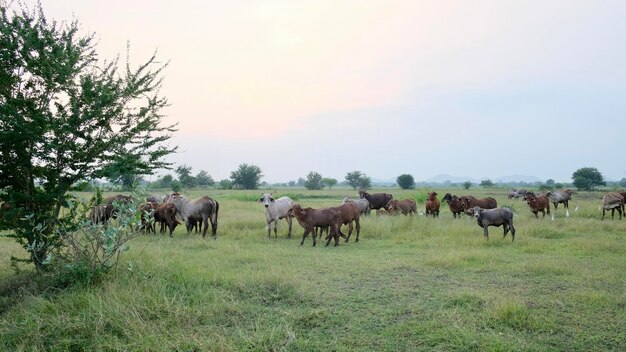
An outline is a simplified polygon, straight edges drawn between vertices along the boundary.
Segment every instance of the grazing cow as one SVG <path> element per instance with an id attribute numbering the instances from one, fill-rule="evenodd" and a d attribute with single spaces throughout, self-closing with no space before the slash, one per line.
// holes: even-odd
<path id="1" fill-rule="evenodd" d="M 446 201 L 448 205 L 450 210 L 453 214 L 453 217 L 456 218 L 458 214 L 459 218 L 460 218 L 461 214 L 463 211 L 459 198 L 455 195 L 451 195 L 450 193 L 446 193 L 442 199 L 442 201 Z"/>
<path id="2" fill-rule="evenodd" d="M 275 238 L 277 238 L 277 225 L 278 221 L 284 218 L 288 224 L 288 238 L 291 238 L 292 226 L 292 211 L 293 201 L 288 197 L 283 197 L 276 199 L 272 198 L 271 193 L 263 193 L 258 202 L 263 203 L 265 210 L 267 237 L 270 240 L 271 227 L 271 223 L 274 222 L 274 228 Z"/>
<path id="3" fill-rule="evenodd" d="M 117 215 L 116 214 L 115 203 L 122 203 L 126 205 L 133 202 L 132 196 L 128 196 L 120 194 L 108 197 L 104 199 L 106 205 L 104 215 L 104 222 L 108 221 L 111 218 L 115 219 Z"/>
<path id="4" fill-rule="evenodd" d="M 369 202 L 368 200 L 363 198 L 361 199 L 352 199 L 348 197 L 345 197 L 342 202 L 342 204 L 344 204 L 350 202 L 354 204 L 359 208 L 362 215 L 369 215 L 371 211 L 370 207 Z"/>
<path id="5" fill-rule="evenodd" d="M 461 206 L 465 210 L 476 207 L 477 206 L 483 209 L 493 209 L 497 207 L 497 202 L 494 198 L 490 197 L 482 198 L 478 199 L 472 196 L 463 196 L 459 198 Z"/>
<path id="6" fill-rule="evenodd" d="M 205 239 L 208 228 L 208 222 L 211 221 L 212 235 L 215 240 L 218 223 L 218 219 L 219 203 L 208 196 L 190 200 L 186 198 L 178 193 L 173 193 L 171 197 L 171 203 L 175 205 L 177 211 L 176 216 L 181 218 L 186 225 L 190 218 L 202 218 L 203 224 L 202 234 Z M 189 226 L 187 229 L 187 233 L 191 232 Z"/>
<path id="7" fill-rule="evenodd" d="M 514 198 L 517 199 L 521 197 L 523 197 L 527 194 L 527 190 L 523 189 L 521 190 L 517 190 L 513 189 L 508 195 L 508 199 Z"/>
<path id="8" fill-rule="evenodd" d="M 533 195 L 535 194 L 527 194 L 527 203 L 530 208 L 532 213 L 538 218 L 538 212 L 542 212 L 544 218 L 546 214 L 550 214 L 550 202 L 547 196 L 543 195 Z"/>
<path id="9" fill-rule="evenodd" d="M 385 207 L 393 198 L 392 194 L 382 193 L 378 193 L 370 194 L 367 192 L 362 190 L 358 192 L 361 199 L 367 199 L 369 203 L 370 209 L 378 210 Z"/>
<path id="10" fill-rule="evenodd" d="M 387 210 L 383 208 L 376 211 L 376 216 L 395 216 L 400 214 L 398 211 L 390 209 Z"/>
<path id="11" fill-rule="evenodd" d="M 625 204 L 623 204 L 622 207 L 622 212 L 625 216 L 626 214 Z M 624 199 L 626 203 L 626 192 L 619 192 L 624 198 Z"/>
<path id="12" fill-rule="evenodd" d="M 624 196 L 620 193 L 616 192 L 611 192 L 607 193 L 603 196 L 603 204 L 602 221 L 604 218 L 606 210 L 611 210 L 612 221 L 614 218 L 614 213 L 616 209 L 619 214 L 621 221 L 625 200 Z"/>
<path id="13" fill-rule="evenodd" d="M 89 215 L 89 218 L 93 224 L 104 224 L 108 219 L 106 216 L 106 205 L 96 205 L 92 207 L 92 208 Z"/>
<path id="14" fill-rule="evenodd" d="M 391 213 L 401 213 L 404 215 L 410 215 L 417 214 L 416 203 L 413 199 L 397 200 L 392 199 L 384 208 Z"/>
<path id="15" fill-rule="evenodd" d="M 440 203 L 438 199 L 437 198 L 437 193 L 435 192 L 430 192 L 429 194 L 428 192 L 428 197 L 426 202 L 425 205 L 426 213 L 425 211 L 426 216 L 431 215 L 434 217 L 438 217 L 439 213 Z"/>
<path id="16" fill-rule="evenodd" d="M 568 189 L 564 190 L 559 191 L 547 192 L 546 194 L 550 199 L 554 206 L 555 210 L 557 209 L 559 203 L 563 203 L 565 208 L 568 209 L 568 203 L 570 199 L 571 201 L 571 196 L 574 192 Z"/>
<path id="17" fill-rule="evenodd" d="M 339 228 L 342 222 L 341 214 L 337 208 L 330 208 L 316 209 L 308 208 L 304 209 L 298 204 L 293 204 L 293 213 L 299 223 L 304 229 L 304 233 L 301 242 L 302 246 L 306 237 L 310 233 L 312 234 L 313 246 L 316 246 L 316 242 L 315 227 L 324 227 L 329 226 L 330 230 L 328 235 L 326 246 L 328 246 L 330 242 L 334 237 L 336 247 L 339 243 Z"/>
<path id="18" fill-rule="evenodd" d="M 348 202 L 341 205 L 337 208 L 340 213 L 343 225 L 348 225 L 349 229 L 348 235 L 345 239 L 345 242 L 348 242 L 353 230 L 353 222 L 355 223 L 356 233 L 356 238 L 355 242 L 358 242 L 360 233 L 360 217 L 361 211 L 357 205 L 351 202 Z"/>
<path id="19" fill-rule="evenodd" d="M 145 232 L 143 233 L 148 233 L 152 232 L 156 234 L 155 229 L 154 213 L 158 207 L 157 203 L 147 202 L 142 204 L 137 208 L 140 213 L 141 219 L 141 229 Z"/>
<path id="20" fill-rule="evenodd" d="M 175 205 L 171 203 L 163 203 L 158 205 L 156 211 L 154 212 L 155 224 L 156 222 L 160 223 L 160 233 L 165 233 L 166 226 L 169 231 L 169 236 L 173 238 L 172 234 L 179 222 L 176 219 L 176 215 L 177 211 Z"/>
<path id="21" fill-rule="evenodd" d="M 515 236 L 515 229 L 513 225 L 513 213 L 510 209 L 506 208 L 485 209 L 475 206 L 473 209 L 473 214 L 476 219 L 479 226 L 483 228 L 484 232 L 484 237 L 488 240 L 488 226 L 504 226 L 504 234 L 503 238 L 505 238 L 510 229 L 513 243 Z"/>

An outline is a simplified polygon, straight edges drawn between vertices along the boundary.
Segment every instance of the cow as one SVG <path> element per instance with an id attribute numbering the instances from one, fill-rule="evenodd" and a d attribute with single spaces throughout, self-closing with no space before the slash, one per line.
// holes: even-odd
<path id="1" fill-rule="evenodd" d="M 527 191 L 528 190 L 523 189 L 521 190 L 517 190 L 513 189 L 508 195 L 508 199 L 514 198 L 517 199 L 526 195 Z"/>
<path id="2" fill-rule="evenodd" d="M 369 203 L 370 202 L 366 199 L 362 198 L 358 199 L 354 199 L 347 197 L 345 197 L 342 202 L 342 204 L 344 204 L 350 202 L 354 204 L 359 208 L 362 215 L 369 215 L 371 211 Z"/>
<path id="3" fill-rule="evenodd" d="M 494 198 L 490 197 L 482 198 L 478 199 L 472 196 L 463 196 L 459 198 L 461 207 L 465 210 L 473 208 L 477 206 L 483 209 L 493 209 L 497 207 L 497 202 Z"/>
<path id="4" fill-rule="evenodd" d="M 169 231 L 169 236 L 173 238 L 172 234 L 178 224 L 176 217 L 177 210 L 175 205 L 171 203 L 163 203 L 158 205 L 154 213 L 155 223 L 160 223 L 160 232 L 164 234 L 166 227 Z"/>
<path id="5" fill-rule="evenodd" d="M 274 228 L 275 238 L 277 238 L 277 224 L 279 220 L 286 219 L 288 226 L 288 238 L 291 238 L 292 228 L 292 211 L 293 201 L 288 197 L 281 197 L 275 200 L 270 193 L 263 193 L 258 202 L 263 204 L 265 208 L 265 213 L 267 234 L 267 238 L 270 239 L 271 227 L 271 223 L 274 222 Z"/>
<path id="6" fill-rule="evenodd" d="M 404 215 L 408 215 L 412 216 L 413 214 L 417 214 L 416 203 L 413 199 L 397 200 L 392 199 L 384 208 L 391 213 L 401 213 Z"/>
<path id="7" fill-rule="evenodd" d="M 553 204 L 555 211 L 557 208 L 559 203 L 563 203 L 566 210 L 569 208 L 568 205 L 569 200 L 571 200 L 571 196 L 574 192 L 568 189 L 565 189 L 565 190 L 549 192 L 546 193 L 546 196 L 548 196 Z"/>
<path id="8" fill-rule="evenodd" d="M 442 199 L 442 201 L 446 201 L 448 205 L 450 210 L 453 214 L 453 217 L 456 218 L 458 214 L 459 218 L 460 218 L 463 211 L 459 198 L 455 195 L 451 195 L 450 193 L 446 193 Z"/>
<path id="9" fill-rule="evenodd" d="M 216 240 L 216 236 L 218 221 L 219 203 L 211 198 L 206 196 L 190 200 L 186 198 L 178 193 L 173 193 L 171 196 L 171 203 L 175 205 L 177 211 L 175 216 L 182 218 L 183 223 L 187 224 L 190 218 L 202 218 L 203 224 L 202 235 L 205 239 L 208 228 L 208 222 L 211 221 L 212 237 Z M 187 233 L 189 234 L 191 228 L 187 227 Z"/>
<path id="10" fill-rule="evenodd" d="M 326 247 L 334 237 L 336 247 L 339 243 L 339 228 L 342 222 L 341 214 L 337 208 L 330 208 L 316 209 L 308 208 L 304 209 L 298 204 L 294 204 L 292 208 L 294 215 L 298 222 L 304 229 L 303 236 L 300 245 L 303 245 L 306 236 L 311 233 L 313 241 L 313 246 L 316 246 L 316 242 L 315 227 L 324 227 L 329 226 L 330 230 L 327 239 Z"/>
<path id="11" fill-rule="evenodd" d="M 359 207 L 355 204 L 351 202 L 346 203 L 342 204 L 337 208 L 340 213 L 343 225 L 348 225 L 349 229 L 348 235 L 345 239 L 345 242 L 348 242 L 351 235 L 353 231 L 353 221 L 355 224 L 356 234 L 356 238 L 355 242 L 359 242 L 360 228 L 360 217 L 361 211 Z"/>
<path id="12" fill-rule="evenodd" d="M 485 240 L 488 240 L 488 226 L 504 226 L 504 234 L 503 238 L 505 238 L 510 229 L 513 243 L 515 236 L 515 229 L 513 225 L 513 213 L 511 209 L 505 208 L 485 209 L 475 206 L 473 209 L 473 215 L 477 220 L 478 225 L 483 228 Z"/>
<path id="13" fill-rule="evenodd" d="M 159 204 L 151 202 L 147 202 L 142 204 L 137 208 L 140 213 L 141 219 L 141 228 L 146 234 L 151 232 L 156 233 L 155 230 L 154 212 L 155 212 Z"/>
<path id="14" fill-rule="evenodd" d="M 92 208 L 89 215 L 89 218 L 93 224 L 105 224 L 108 219 L 106 216 L 106 205 L 96 205 L 92 207 Z"/>
<path id="15" fill-rule="evenodd" d="M 538 218 L 538 212 L 542 212 L 544 218 L 546 214 L 550 214 L 550 202 L 547 196 L 543 195 L 536 195 L 528 193 L 527 196 L 527 203 L 530 208 L 532 213 Z"/>
<path id="16" fill-rule="evenodd" d="M 604 220 L 606 210 L 611 210 L 612 221 L 614 218 L 614 212 L 617 210 L 620 220 L 622 219 L 622 215 L 625 201 L 625 197 L 621 193 L 615 192 L 606 193 L 603 197 L 603 203 L 602 220 Z"/>
<path id="17" fill-rule="evenodd" d="M 433 191 L 428 193 L 428 197 L 425 204 L 426 213 L 425 211 L 426 216 L 431 215 L 434 217 L 438 217 L 439 213 L 440 203 L 438 199 L 437 198 L 437 193 Z"/>
<path id="18" fill-rule="evenodd" d="M 159 204 L 163 201 L 165 197 L 164 196 L 156 195 L 151 195 L 147 197 L 146 198 L 146 202 Z"/>
<path id="19" fill-rule="evenodd" d="M 127 196 L 122 194 L 118 194 L 118 195 L 106 197 L 104 201 L 105 205 L 104 217 L 102 222 L 106 222 L 111 218 L 115 219 L 117 215 L 116 212 L 116 204 L 122 203 L 122 204 L 126 205 L 133 202 L 132 196 Z"/>
<path id="20" fill-rule="evenodd" d="M 393 198 L 392 194 L 384 193 L 377 193 L 371 194 L 363 190 L 359 191 L 359 198 L 363 199 L 367 199 L 369 203 L 370 209 L 378 210 L 385 207 Z"/>

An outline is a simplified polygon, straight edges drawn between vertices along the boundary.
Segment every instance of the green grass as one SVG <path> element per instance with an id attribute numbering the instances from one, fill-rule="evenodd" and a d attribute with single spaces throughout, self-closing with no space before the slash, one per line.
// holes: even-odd
<path id="1" fill-rule="evenodd" d="M 494 196 L 500 204 L 514 205 L 517 234 L 514 244 L 508 236 L 502 241 L 502 228 L 490 228 L 490 241 L 484 241 L 482 231 L 471 218 L 454 219 L 444 204 L 439 218 L 372 216 L 362 219 L 361 241 L 325 248 L 322 241 L 313 249 L 310 237 L 299 247 L 302 230 L 294 219 L 294 238 L 286 239 L 286 222 L 279 223 L 279 239 L 265 240 L 264 208 L 257 202 L 260 191 L 209 191 L 221 204 L 217 241 L 186 234 L 179 226 L 172 240 L 164 236 L 141 236 L 134 240 L 117 274 L 96 287 L 76 287 L 62 291 L 42 290 L 28 286 L 24 274 L 16 275 L 9 267 L 9 255 L 23 255 L 21 248 L 8 239 L 0 239 L 0 350 L 15 351 L 63 350 L 218 351 L 240 350 L 337 351 L 555 351 L 626 350 L 626 221 L 601 221 L 596 197 L 574 198 L 568 219 L 560 207 L 555 213 L 555 220 L 534 218 L 523 201 L 507 200 L 505 190 L 454 192 Z M 343 189 L 327 191 L 292 191 L 304 206 L 320 207 L 338 204 L 344 196 L 355 196 L 353 191 Z M 421 210 L 426 190 L 386 190 L 399 199 L 413 197 Z M 197 190 L 191 196 L 203 194 Z"/>

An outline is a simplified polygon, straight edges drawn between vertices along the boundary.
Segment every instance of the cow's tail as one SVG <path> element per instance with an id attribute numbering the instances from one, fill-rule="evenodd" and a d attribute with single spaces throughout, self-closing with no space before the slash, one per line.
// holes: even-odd
<path id="1" fill-rule="evenodd" d="M 215 205 L 212 212 L 211 216 L 212 220 L 212 233 L 215 238 L 216 236 L 216 234 L 218 222 L 219 202 L 215 200 L 214 201 Z"/>

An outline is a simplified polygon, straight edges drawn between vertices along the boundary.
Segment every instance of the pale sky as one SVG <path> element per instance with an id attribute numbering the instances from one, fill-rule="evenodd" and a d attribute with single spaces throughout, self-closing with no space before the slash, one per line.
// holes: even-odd
<path id="1" fill-rule="evenodd" d="M 376 179 L 394 179 L 402 173 L 411 173 L 418 182 L 442 173 L 481 179 L 512 175 L 526 175 L 569 182 L 575 169 L 588 166 L 598 168 L 607 179 L 618 180 L 626 176 L 626 1 L 572 0 L 511 1 L 491 0 L 453 1 L 324 1 L 150 1 L 42 0 L 46 15 L 57 20 L 79 19 L 85 32 L 96 32 L 100 59 L 124 58 L 127 40 L 131 47 L 131 60 L 136 64 L 145 62 L 155 49 L 163 62 L 169 61 L 162 92 L 170 101 L 166 121 L 179 123 L 179 130 L 171 143 L 179 146 L 181 152 L 168 158 L 175 163 L 193 166 L 192 174 L 204 169 L 217 180 L 225 178 L 243 162 L 260 166 L 267 182 L 287 182 L 315 171 L 342 181 L 346 173 L 357 169 Z"/>

